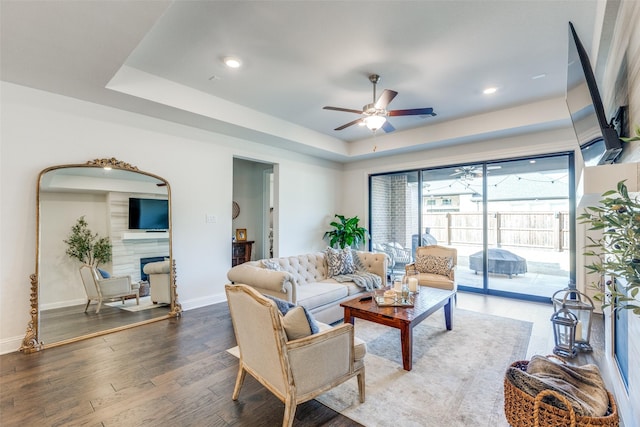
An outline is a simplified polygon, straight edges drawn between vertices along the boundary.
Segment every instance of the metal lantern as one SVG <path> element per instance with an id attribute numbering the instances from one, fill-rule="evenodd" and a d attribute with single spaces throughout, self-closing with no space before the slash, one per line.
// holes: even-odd
<path id="1" fill-rule="evenodd" d="M 554 294 L 552 298 L 556 312 L 560 307 L 566 308 L 575 315 L 578 321 L 575 330 L 575 335 L 574 342 L 578 350 L 585 352 L 593 351 L 590 342 L 590 334 L 594 308 L 592 300 L 585 294 L 571 288 L 567 288 Z M 562 292 L 565 292 L 562 297 L 556 295 Z"/>
<path id="2" fill-rule="evenodd" d="M 554 313 L 551 318 L 554 330 L 554 334 L 555 346 L 553 350 L 553 353 L 560 356 L 574 358 L 577 354 L 577 350 L 575 344 L 575 334 L 578 321 L 577 317 L 568 309 L 563 307 Z"/>

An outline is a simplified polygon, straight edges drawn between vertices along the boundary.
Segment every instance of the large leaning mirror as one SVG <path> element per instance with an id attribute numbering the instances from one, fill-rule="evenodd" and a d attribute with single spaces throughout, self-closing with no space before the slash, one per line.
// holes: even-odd
<path id="1" fill-rule="evenodd" d="M 31 317 L 21 349 L 26 353 L 181 315 L 181 307 L 177 300 L 175 263 L 172 257 L 171 196 L 169 182 L 156 175 L 142 171 L 127 163 L 112 158 L 93 160 L 83 164 L 53 166 L 42 171 L 39 176 L 37 189 L 36 260 L 35 274 L 31 276 Z"/>

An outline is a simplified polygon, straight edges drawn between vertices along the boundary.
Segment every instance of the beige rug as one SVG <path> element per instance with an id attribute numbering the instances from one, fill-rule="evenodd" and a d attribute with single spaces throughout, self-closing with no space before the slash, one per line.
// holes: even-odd
<path id="1" fill-rule="evenodd" d="M 151 309 L 163 307 L 167 307 L 169 305 L 163 303 L 157 304 L 153 304 L 149 295 L 144 297 L 140 297 L 140 303 L 136 305 L 136 299 L 134 298 L 129 299 L 125 300 L 124 305 L 121 301 L 117 301 L 106 303 L 105 305 L 116 308 L 132 312 L 136 312 Z"/>
<path id="2" fill-rule="evenodd" d="M 505 370 L 514 360 L 522 360 L 526 355 L 532 323 L 461 310 L 454 312 L 454 329 L 446 332 L 442 310 L 436 313 L 414 328 L 413 370 L 408 372 L 402 369 L 399 330 L 356 319 L 356 335 L 367 342 L 368 350 L 366 358 L 366 401 L 363 405 L 358 402 L 357 383 L 355 378 L 318 397 L 317 400 L 336 411 L 368 427 L 441 427 L 464 426 L 485 427 L 508 426 L 503 411 L 503 378 Z"/>

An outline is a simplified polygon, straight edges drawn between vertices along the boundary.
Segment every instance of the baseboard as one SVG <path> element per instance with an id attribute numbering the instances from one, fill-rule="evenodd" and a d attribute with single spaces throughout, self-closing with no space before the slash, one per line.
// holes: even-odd
<path id="1" fill-rule="evenodd" d="M 40 310 L 42 311 L 73 306 L 83 305 L 86 304 L 87 300 L 86 298 L 77 299 L 73 300 L 58 302 L 43 304 L 40 305 Z"/>
<path id="2" fill-rule="evenodd" d="M 14 352 L 18 351 L 22 345 L 22 341 L 25 336 L 20 336 L 16 337 L 13 337 L 1 340 L 0 341 L 0 355 Z"/>
<path id="3" fill-rule="evenodd" d="M 224 302 L 226 304 L 226 297 L 225 293 L 220 293 L 212 295 L 206 297 L 193 299 L 184 300 L 180 298 L 180 295 L 178 295 L 178 301 L 181 305 L 183 310 L 186 311 L 203 307 Z"/>

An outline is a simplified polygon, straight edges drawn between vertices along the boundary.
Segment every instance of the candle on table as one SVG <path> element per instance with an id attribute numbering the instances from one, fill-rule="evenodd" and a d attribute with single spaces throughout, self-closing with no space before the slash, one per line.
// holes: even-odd
<path id="1" fill-rule="evenodd" d="M 417 291 L 418 283 L 418 279 L 414 277 L 411 277 L 408 279 L 409 289 L 411 292 L 415 292 Z"/>

